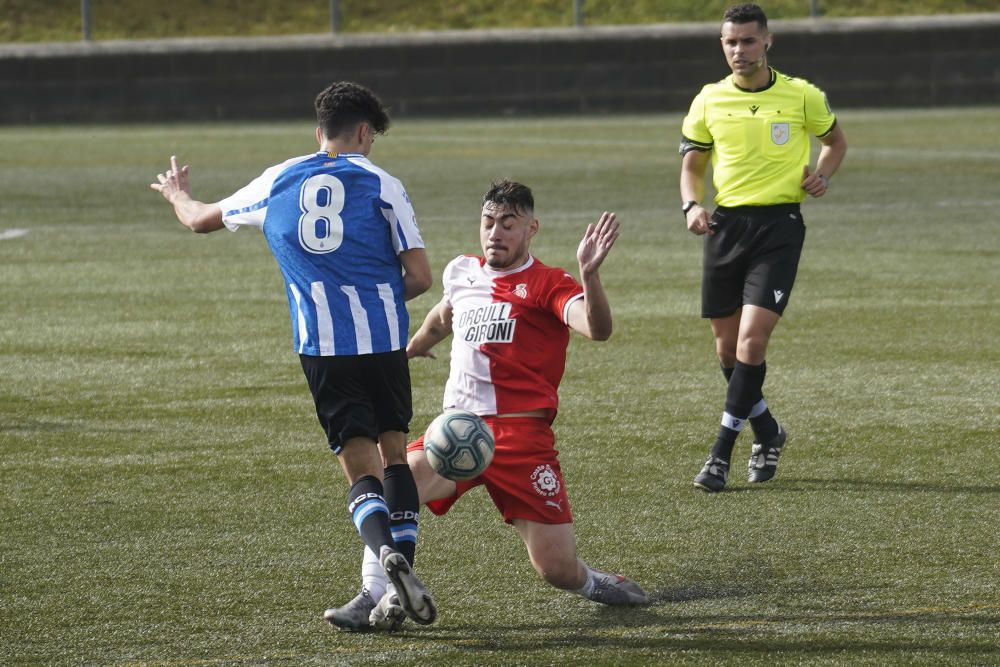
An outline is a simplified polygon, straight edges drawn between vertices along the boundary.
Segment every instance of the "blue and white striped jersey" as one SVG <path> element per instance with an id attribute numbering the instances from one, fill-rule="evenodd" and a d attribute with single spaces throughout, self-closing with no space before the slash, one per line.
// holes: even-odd
<path id="1" fill-rule="evenodd" d="M 399 253 L 424 246 L 411 204 L 401 182 L 376 166 L 361 154 L 319 153 L 290 159 L 265 171 L 245 187 L 219 202 L 225 226 L 233 232 L 245 225 L 261 228 L 284 277 L 289 303 L 295 352 L 314 356 L 359 355 L 392 351 L 406 347 L 409 326 Z"/>

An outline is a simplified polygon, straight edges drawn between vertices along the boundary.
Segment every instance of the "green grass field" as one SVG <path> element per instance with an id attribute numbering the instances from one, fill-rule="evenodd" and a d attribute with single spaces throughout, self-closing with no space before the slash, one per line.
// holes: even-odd
<path id="1" fill-rule="evenodd" d="M 347 601 L 358 589 L 359 540 L 346 515 L 346 484 L 325 444 L 292 348 L 280 274 L 257 231 L 190 235 L 148 184 L 173 152 L 191 164 L 195 195 L 210 201 L 228 194 L 272 163 L 313 150 L 311 123 L 1 128 L 0 142 L 0 665 L 284 665 L 995 664 L 1000 662 L 1000 379 L 1000 221 L 1000 108 L 843 112 L 839 115 L 852 149 L 827 198 L 806 202 L 807 246 L 791 305 L 771 344 L 766 396 L 792 435 L 776 480 L 749 487 L 739 463 L 727 493 L 709 496 L 690 486 L 717 427 L 724 391 L 707 325 L 698 318 L 700 242 L 685 231 L 676 195 L 678 115 L 514 120 L 399 121 L 371 157 L 409 185 L 436 272 L 456 253 L 476 250 L 479 197 L 493 177 L 510 176 L 534 186 L 542 231 L 533 248 L 545 262 L 571 267 L 582 228 L 604 209 L 618 211 L 625 230 L 602 272 L 616 318 L 616 333 L 605 345 L 577 338 L 571 346 L 556 431 L 574 507 L 582 557 L 595 566 L 623 571 L 645 585 L 656 601 L 646 608 L 615 611 L 549 588 L 536 577 L 513 530 L 501 523 L 484 492 L 473 493 L 445 518 L 424 513 L 417 567 L 439 602 L 439 623 L 390 636 L 340 634 L 320 621 L 324 608 Z M 447 367 L 447 354 L 413 363 L 417 432 L 437 413 Z M 438 286 L 411 304 L 414 326 L 440 294 Z M 737 451 L 745 463 L 751 438 L 744 434 Z"/>
<path id="2" fill-rule="evenodd" d="M 323 0 L 248 0 L 230 1 L 174 0 L 168 4 L 157 4 L 142 0 L 91 0 L 91 33 L 94 40 L 326 33 L 330 31 L 330 2 Z M 351 33 L 483 28 L 567 27 L 574 25 L 574 0 L 422 0 L 413 3 L 396 0 L 339 0 L 341 32 Z M 0 42 L 74 41 L 82 39 L 81 0 L 0 0 Z M 584 0 L 583 24 L 597 26 L 719 20 L 732 0 Z M 995 0 L 818 0 L 821 17 L 929 15 L 999 11 Z M 810 17 L 811 0 L 770 0 L 762 4 L 771 20 Z"/>

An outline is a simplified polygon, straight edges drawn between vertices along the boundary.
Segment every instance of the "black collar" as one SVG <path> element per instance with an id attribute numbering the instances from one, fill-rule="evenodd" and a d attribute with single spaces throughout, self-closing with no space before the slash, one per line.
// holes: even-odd
<path id="1" fill-rule="evenodd" d="M 770 76 L 769 82 L 764 86 L 760 88 L 752 89 L 743 88 L 736 84 L 734 76 L 733 84 L 737 89 L 744 92 L 753 93 L 762 92 L 768 89 L 774 85 L 776 81 L 776 73 L 774 69 L 769 66 Z"/>

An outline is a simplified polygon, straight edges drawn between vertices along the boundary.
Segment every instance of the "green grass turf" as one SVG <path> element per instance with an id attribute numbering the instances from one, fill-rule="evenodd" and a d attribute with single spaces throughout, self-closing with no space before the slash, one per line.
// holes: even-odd
<path id="1" fill-rule="evenodd" d="M 1000 264 L 1000 114 L 994 109 L 841 112 L 851 150 L 827 197 L 805 204 L 809 237 L 792 303 L 771 344 L 766 395 L 791 435 L 778 477 L 767 485 L 747 486 L 742 468 L 751 439 L 744 434 L 728 492 L 707 496 L 690 485 L 717 427 L 724 391 L 707 325 L 698 318 L 700 242 L 685 231 L 677 203 L 679 116 L 423 121 L 402 120 L 376 146 L 372 158 L 408 184 L 437 273 L 455 253 L 477 250 L 478 198 L 494 176 L 511 176 L 534 186 L 542 230 L 533 247 L 540 259 L 575 269 L 574 250 L 585 225 L 605 209 L 619 212 L 624 233 L 601 272 L 616 315 L 616 334 L 605 345 L 573 340 L 556 429 L 577 522 L 581 556 L 593 565 L 626 572 L 648 588 L 656 603 L 644 609 L 611 610 L 547 587 L 536 577 L 514 532 L 500 521 L 483 491 L 468 496 L 446 517 L 423 516 L 418 568 L 440 604 L 439 623 L 393 636 L 351 636 L 324 626 L 320 614 L 356 593 L 360 542 L 345 512 L 346 484 L 323 440 L 291 343 L 281 277 L 256 230 L 197 237 L 183 230 L 149 183 L 174 152 L 191 165 L 195 194 L 209 201 L 226 195 L 275 161 L 314 150 L 311 123 L 0 128 L 0 233 L 25 228 L 27 235 L 0 240 L 0 663 L 179 665 L 255 664 L 810 664 L 993 664 L 1000 661 L 998 352 Z M 448 363 L 442 358 L 413 362 L 417 431 L 436 414 Z M 441 293 L 438 286 L 412 303 L 414 326 Z"/>
<path id="2" fill-rule="evenodd" d="M 320 0 L 246 0 L 232 1 L 174 0 L 168 4 L 151 3 L 145 0 L 91 0 L 91 35 L 94 40 L 329 33 L 330 29 L 330 3 Z M 413 3 L 396 0 L 340 0 L 340 30 L 345 33 L 484 28 L 568 27 L 574 25 L 574 0 L 462 0 L 422 0 Z M 0 0 L 0 42 L 73 41 L 81 39 L 81 2 L 77 0 Z M 732 1 L 722 0 L 584 0 L 583 24 L 593 26 L 698 21 L 717 22 Z M 818 4 L 822 17 L 924 15 L 998 11 L 996 0 L 821 0 Z M 770 20 L 809 17 L 811 0 L 771 0 L 763 4 Z"/>

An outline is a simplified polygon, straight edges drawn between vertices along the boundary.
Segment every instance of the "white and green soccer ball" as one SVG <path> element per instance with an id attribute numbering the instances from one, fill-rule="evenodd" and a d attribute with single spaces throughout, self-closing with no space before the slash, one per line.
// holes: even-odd
<path id="1" fill-rule="evenodd" d="M 457 481 L 471 479 L 482 473 L 492 461 L 495 445 L 492 430 L 482 418 L 470 412 L 455 409 L 445 411 L 433 420 L 424 434 L 424 450 L 427 461 L 438 474 L 446 478 Z"/>

